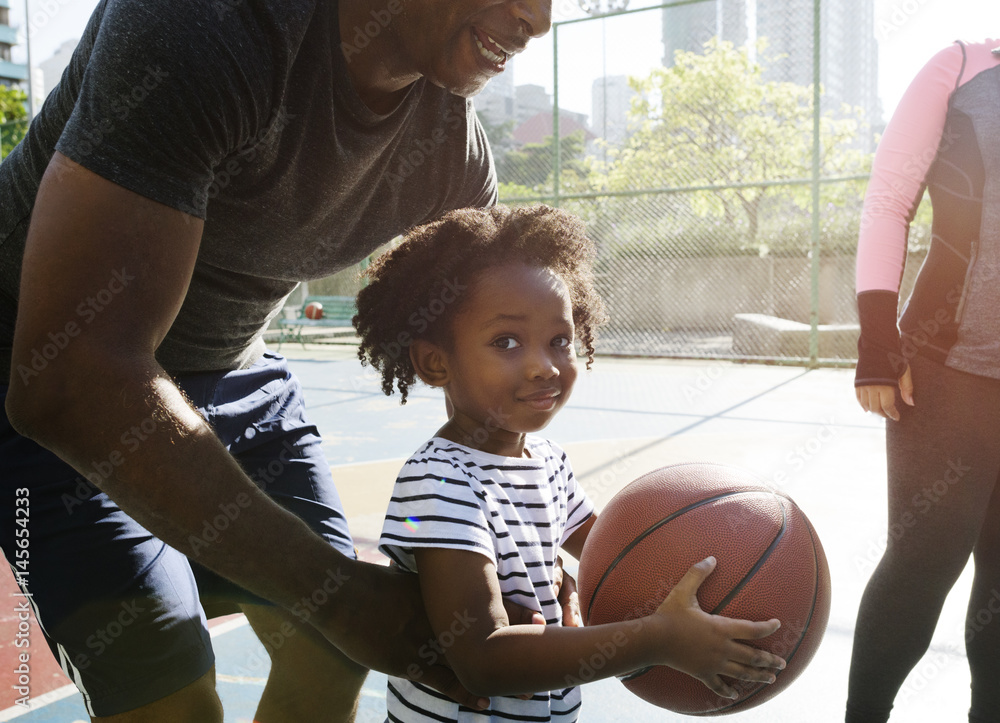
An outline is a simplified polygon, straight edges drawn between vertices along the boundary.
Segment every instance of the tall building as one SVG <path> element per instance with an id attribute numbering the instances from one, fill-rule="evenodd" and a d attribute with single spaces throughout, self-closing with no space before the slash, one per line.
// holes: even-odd
<path id="1" fill-rule="evenodd" d="M 527 142 L 541 142 L 544 137 L 553 135 L 553 108 L 552 99 L 543 86 L 535 84 L 522 84 L 515 87 L 515 117 L 514 140 L 517 145 L 522 145 Z M 582 128 L 589 139 L 593 137 L 587 129 L 588 123 L 587 114 L 573 111 L 560 107 L 559 112 L 561 136 Z"/>
<path id="2" fill-rule="evenodd" d="M 505 72 L 490 79 L 484 89 L 474 97 L 474 105 L 481 118 L 493 126 L 498 126 L 515 119 L 515 93 L 513 68 L 508 68 Z"/>
<path id="3" fill-rule="evenodd" d="M 11 51 L 12 47 L 17 44 L 17 31 L 9 25 L 9 0 L 0 0 L 0 85 L 7 86 L 18 85 L 28 80 L 27 64 L 12 63 Z"/>
<path id="4" fill-rule="evenodd" d="M 517 126 L 540 113 L 552 112 L 553 108 L 551 98 L 543 86 L 536 84 L 522 84 L 515 87 L 515 114 L 514 118 Z"/>
<path id="5" fill-rule="evenodd" d="M 764 78 L 807 86 L 813 83 L 813 0 L 706 0 L 700 3 L 663 9 L 664 66 L 673 66 L 675 50 L 700 52 L 704 42 L 714 36 L 737 45 L 755 47 L 758 39 L 767 39 L 766 55 L 777 59 L 768 65 Z M 874 0 L 825 0 L 821 3 L 820 32 L 820 81 L 824 91 L 821 110 L 837 113 L 842 103 L 863 108 L 866 120 L 873 129 L 881 125 L 881 109 L 877 91 L 878 81 L 878 48 L 874 33 Z"/>
<path id="6" fill-rule="evenodd" d="M 63 42 L 50 57 L 37 64 L 43 75 L 43 86 L 41 92 L 37 95 L 36 103 L 41 103 L 44 99 L 59 82 L 72 57 L 74 51 L 79 43 L 79 39 L 72 39 Z"/>
<path id="7" fill-rule="evenodd" d="M 747 34 L 747 0 L 707 0 L 691 4 L 663 9 L 663 24 L 664 66 L 671 67 L 674 63 L 674 55 L 677 50 L 697 52 L 701 50 L 705 42 L 717 36 L 730 41 L 738 46 L 746 44 Z"/>
<path id="8" fill-rule="evenodd" d="M 491 137 L 491 144 L 495 153 L 514 149 L 526 143 L 542 142 L 545 137 L 553 135 L 553 110 L 552 99 L 543 86 L 535 84 L 524 84 L 515 86 L 513 73 L 509 67 L 508 71 L 491 79 L 484 89 L 474 97 L 474 106 L 482 122 L 496 130 L 505 125 L 509 127 Z M 587 115 L 560 108 L 560 128 L 564 135 L 583 128 L 589 141 L 593 136 L 587 128 Z"/>
<path id="9" fill-rule="evenodd" d="M 615 75 L 596 78 L 592 84 L 592 131 L 596 137 L 603 139 L 610 146 L 621 146 L 629 135 L 628 116 L 632 100 L 638 93 L 629 86 L 627 75 Z"/>

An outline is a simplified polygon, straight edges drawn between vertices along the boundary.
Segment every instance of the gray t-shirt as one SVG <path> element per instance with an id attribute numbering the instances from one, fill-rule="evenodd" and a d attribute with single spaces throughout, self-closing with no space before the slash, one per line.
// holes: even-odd
<path id="1" fill-rule="evenodd" d="M 325 277 L 357 262 L 393 236 L 454 208 L 495 204 L 496 177 L 487 141 L 470 102 L 421 79 L 411 86 L 404 100 L 389 115 L 376 115 L 356 96 L 348 74 L 348 63 L 366 39 L 403 7 L 401 0 L 390 0 L 381 14 L 352 34 L 358 44 L 341 45 L 337 2 L 328 0 L 221 0 L 181 4 L 141 0 L 105 0 L 99 4 L 61 82 L 46 101 L 25 139 L 0 166 L 0 372 L 7 376 L 26 231 L 40 179 L 54 149 L 101 176 L 150 199 L 205 219 L 204 233 L 189 290 L 177 317 L 156 356 L 169 373 L 241 368 L 255 360 L 263 350 L 261 335 L 299 281 Z M 92 312 L 85 306 L 77 323 L 83 328 Z"/>

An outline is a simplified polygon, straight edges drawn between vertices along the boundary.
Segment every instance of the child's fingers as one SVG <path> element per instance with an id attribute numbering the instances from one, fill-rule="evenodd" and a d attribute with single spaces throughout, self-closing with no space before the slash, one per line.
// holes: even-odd
<path id="1" fill-rule="evenodd" d="M 562 606 L 563 614 L 563 627 L 583 627 L 578 594 L 575 590 L 568 595 Z"/>
<path id="2" fill-rule="evenodd" d="M 710 556 L 696 563 L 687 571 L 674 588 L 671 594 L 675 592 L 686 597 L 696 598 L 696 594 L 700 586 L 716 567 L 716 558 Z"/>
<path id="3" fill-rule="evenodd" d="M 553 572 L 553 586 L 557 592 L 557 598 L 562 610 L 563 619 L 562 624 L 566 627 L 583 627 L 576 581 L 572 575 L 565 571 L 561 556 L 557 556 Z"/>
<path id="4" fill-rule="evenodd" d="M 718 675 L 709 675 L 700 679 L 707 687 L 721 697 L 728 699 L 735 699 L 737 695 L 736 691 L 722 680 Z"/>
<path id="5" fill-rule="evenodd" d="M 780 627 L 780 621 L 773 619 L 766 621 L 753 621 L 734 619 L 730 619 L 729 623 L 729 627 L 726 632 L 729 638 L 740 640 L 749 640 L 767 637 L 775 633 Z"/>
<path id="6" fill-rule="evenodd" d="M 753 682 L 774 683 L 776 678 L 776 671 L 770 668 L 756 667 L 741 664 L 731 660 L 720 673 L 720 674 L 736 680 Z"/>
<path id="7" fill-rule="evenodd" d="M 761 650 L 748 645 L 736 644 L 730 658 L 734 664 L 744 666 L 748 668 L 759 669 L 770 671 L 785 669 L 786 661 L 782 658 L 767 651 Z"/>
<path id="8" fill-rule="evenodd" d="M 712 675 L 701 678 L 702 682 L 714 692 L 723 698 L 734 699 L 738 697 L 736 691 L 719 676 L 724 676 L 733 680 L 771 684 L 776 680 L 775 670 L 770 668 L 744 664 L 731 660 L 723 666 L 717 675 Z"/>

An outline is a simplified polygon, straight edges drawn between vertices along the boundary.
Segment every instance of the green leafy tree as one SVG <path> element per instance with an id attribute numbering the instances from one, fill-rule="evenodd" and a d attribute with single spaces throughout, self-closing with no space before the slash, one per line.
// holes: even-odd
<path id="1" fill-rule="evenodd" d="M 636 131 L 601 171 L 600 185 L 611 190 L 671 187 L 702 187 L 732 184 L 737 187 L 682 194 L 663 202 L 677 213 L 684 207 L 694 226 L 719 228 L 720 237 L 740 238 L 740 246 L 766 254 L 781 229 L 762 229 L 766 219 L 791 214 L 802 219 L 811 206 L 811 187 L 772 185 L 777 181 L 812 177 L 813 114 L 813 88 L 766 79 L 765 41 L 759 43 L 755 63 L 745 48 L 735 48 L 731 43 L 714 39 L 705 44 L 703 53 L 677 51 L 673 68 L 657 68 L 645 79 L 632 79 L 632 85 L 639 93 L 630 111 Z M 845 106 L 835 119 L 831 113 L 821 117 L 820 152 L 821 174 L 835 176 L 868 172 L 869 156 L 851 145 L 862 127 L 859 110 Z M 833 205 L 859 196 L 859 189 L 843 187 L 839 194 L 824 190 L 824 202 Z"/>
<path id="2" fill-rule="evenodd" d="M 25 104 L 27 100 L 27 94 L 18 88 L 0 86 L 0 158 L 6 157 L 23 137 L 27 130 L 27 112 Z"/>
<path id="3" fill-rule="evenodd" d="M 516 144 L 513 138 L 514 120 L 509 120 L 496 124 L 490 122 L 481 112 L 477 111 L 477 116 L 484 131 L 494 156 L 495 162 L 499 168 L 506 154 L 515 148 Z"/>
<path id="4" fill-rule="evenodd" d="M 547 136 L 541 143 L 529 143 L 504 155 L 502 161 L 498 160 L 498 177 L 504 189 L 517 195 L 551 194 L 553 186 L 553 165 L 556 145 L 553 136 Z M 564 192 L 577 189 L 580 183 L 587 183 L 591 172 L 588 163 L 584 160 L 585 140 L 584 131 L 578 130 L 560 138 L 560 164 L 561 188 Z"/>

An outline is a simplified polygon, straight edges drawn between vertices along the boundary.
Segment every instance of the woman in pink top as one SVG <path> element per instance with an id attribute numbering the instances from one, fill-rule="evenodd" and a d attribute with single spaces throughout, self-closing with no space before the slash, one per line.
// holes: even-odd
<path id="1" fill-rule="evenodd" d="M 973 44 L 957 42 L 935 55 L 914 79 L 893 116 L 876 153 L 862 220 L 857 263 L 857 290 L 861 331 L 856 381 L 857 399 L 864 409 L 887 418 L 889 530 L 887 548 L 864 593 L 858 615 L 850 673 L 846 723 L 885 723 L 902 682 L 927 650 L 945 597 L 973 554 L 975 574 L 964 635 L 972 677 L 971 723 L 1000 723 L 1000 491 L 1000 282 L 1000 39 Z M 926 187 L 934 208 L 932 244 L 897 324 L 897 311 L 909 226 Z"/>

